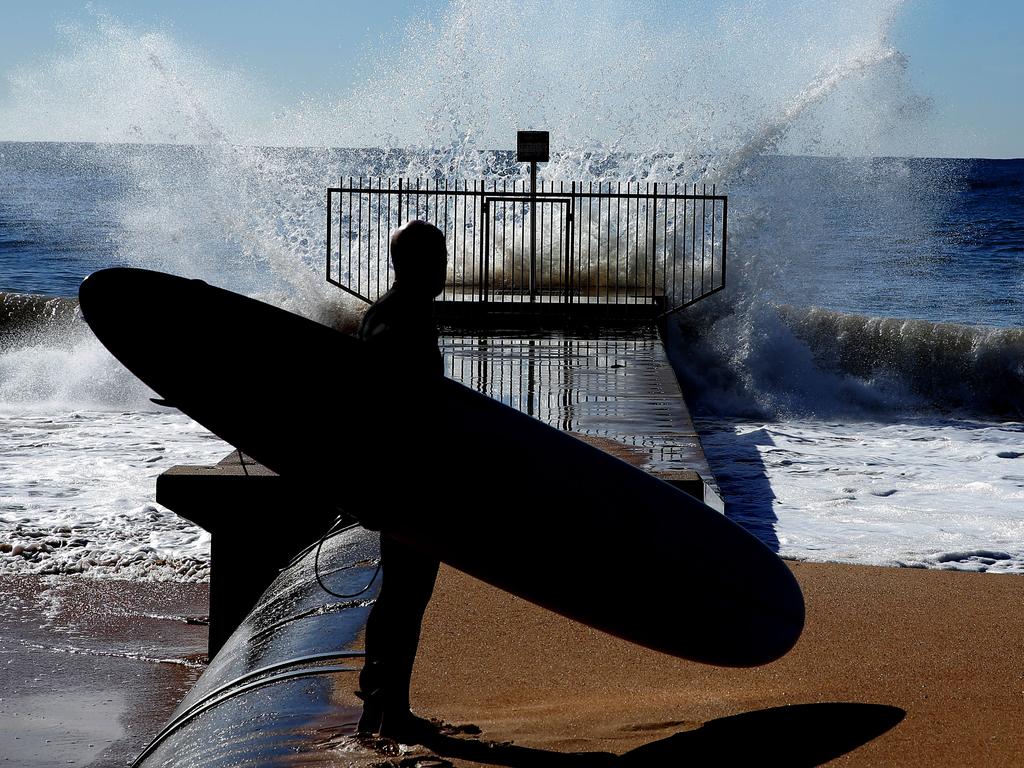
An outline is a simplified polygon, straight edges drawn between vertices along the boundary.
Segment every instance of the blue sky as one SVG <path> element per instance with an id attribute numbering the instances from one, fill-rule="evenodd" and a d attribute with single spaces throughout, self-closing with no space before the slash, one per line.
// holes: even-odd
<path id="1" fill-rule="evenodd" d="M 57 55 L 63 42 L 57 27 L 66 22 L 88 23 L 93 7 L 137 28 L 159 28 L 213 60 L 242 71 L 259 85 L 272 104 L 287 104 L 303 94 L 339 93 L 365 76 L 367 62 L 398 43 L 405 25 L 413 18 L 439 19 L 446 3 L 441 0 L 292 0 L 288 3 L 251 0 L 156 2 L 141 0 L 104 0 L 90 4 L 79 0 L 51 0 L 47 2 L 5 2 L 0 27 L 0 76 Z M 943 150 L 932 153 L 924 146 L 917 153 L 999 157 L 1024 157 L 1024 100 L 1020 96 L 1024 79 L 1024 3 L 1019 0 L 984 0 L 972 3 L 950 0 L 910 0 L 900 11 L 891 42 L 908 56 L 911 84 L 933 104 L 933 128 L 928 136 Z M 0 80 L 0 97 L 7 87 L 6 78 Z"/>

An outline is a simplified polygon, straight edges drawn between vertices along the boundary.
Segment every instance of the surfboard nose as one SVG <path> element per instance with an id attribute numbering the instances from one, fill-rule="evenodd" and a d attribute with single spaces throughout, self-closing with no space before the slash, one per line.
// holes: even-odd
<path id="1" fill-rule="evenodd" d="M 143 269 L 124 267 L 111 267 L 96 271 L 84 279 L 79 288 L 79 298 L 83 315 L 90 324 L 95 320 L 99 320 L 112 313 L 123 314 L 125 307 L 143 302 L 157 294 L 156 289 L 161 282 L 165 283 L 169 280 L 184 280 L 170 275 Z"/>
<path id="2" fill-rule="evenodd" d="M 83 318 L 95 331 L 97 324 L 103 325 L 117 318 L 123 319 L 126 305 L 131 305 L 139 294 L 145 292 L 145 284 L 147 280 L 146 270 L 129 268 L 115 267 L 100 270 L 89 275 L 80 285 L 78 295 Z"/>
<path id="3" fill-rule="evenodd" d="M 79 303 L 83 318 L 99 339 L 105 343 L 106 336 L 105 329 L 113 326 L 124 325 L 125 309 L 123 305 L 130 294 L 138 291 L 138 287 L 130 288 L 126 282 L 126 268 L 108 268 L 93 273 L 86 278 L 79 287 Z"/>
<path id="4" fill-rule="evenodd" d="M 189 307 L 183 305 L 182 297 L 189 295 L 184 290 L 168 290 L 200 282 L 160 272 L 130 267 L 112 267 L 96 271 L 84 279 L 79 288 L 79 300 L 82 317 L 102 343 L 120 360 L 122 350 L 137 349 L 141 344 L 148 347 L 167 342 L 173 325 L 166 322 L 154 322 L 154 318 L 166 319 L 170 314 L 187 315 Z"/>

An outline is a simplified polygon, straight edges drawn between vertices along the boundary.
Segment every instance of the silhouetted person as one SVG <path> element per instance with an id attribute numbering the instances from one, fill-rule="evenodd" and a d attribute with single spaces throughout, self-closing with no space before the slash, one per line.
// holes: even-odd
<path id="1" fill-rule="evenodd" d="M 430 429 L 430 390 L 443 376 L 443 359 L 438 347 L 438 332 L 433 317 L 433 300 L 444 288 L 447 269 L 447 254 L 444 234 L 430 223 L 412 220 L 391 234 L 390 249 L 396 282 L 367 312 L 359 328 L 359 337 L 371 345 L 373 359 L 389 401 L 395 402 L 399 415 L 395 427 L 416 433 Z M 416 741 L 435 732 L 431 723 L 410 713 L 410 683 L 424 613 L 433 590 L 440 562 L 382 533 L 380 546 L 383 582 L 367 622 L 365 633 L 366 660 L 359 681 L 364 707 L 357 730 L 407 741 Z M 423 514 L 425 485 L 409 476 L 387 490 L 387 501 L 380 513 L 384 528 L 389 515 Z M 409 456 L 409 465 L 427 464 L 421 457 Z"/>

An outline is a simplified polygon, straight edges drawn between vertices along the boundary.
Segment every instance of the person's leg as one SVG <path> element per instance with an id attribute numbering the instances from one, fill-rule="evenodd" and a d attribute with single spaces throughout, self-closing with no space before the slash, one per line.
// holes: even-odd
<path id="1" fill-rule="evenodd" d="M 364 632 L 364 646 L 365 652 L 364 665 L 359 676 L 359 689 L 356 694 L 364 701 L 364 708 L 357 728 L 358 732 L 375 733 L 379 731 L 383 712 L 382 701 L 384 660 L 387 656 L 386 639 L 389 634 L 388 625 L 389 621 L 388 592 L 385 588 L 386 579 L 383 574 L 385 570 L 384 536 L 380 535 L 380 554 L 381 584 L 376 598 L 368 616 Z"/>
<path id="2" fill-rule="evenodd" d="M 409 697 L 411 677 L 419 640 L 422 619 L 433 590 L 439 565 L 437 560 L 382 534 L 381 543 L 382 585 L 367 621 L 365 633 L 366 661 L 360 676 L 360 694 L 364 701 L 364 711 L 358 730 L 365 732 L 385 732 L 390 729 L 399 733 L 411 720 Z"/>

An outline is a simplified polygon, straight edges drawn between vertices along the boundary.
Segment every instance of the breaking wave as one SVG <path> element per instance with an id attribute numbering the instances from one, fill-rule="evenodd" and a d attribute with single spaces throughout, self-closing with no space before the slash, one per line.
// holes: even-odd
<path id="1" fill-rule="evenodd" d="M 928 411 L 986 417 L 1017 419 L 1024 415 L 1024 329 L 983 327 L 847 313 L 830 310 L 758 303 L 739 312 L 711 318 L 707 312 L 697 313 L 677 327 L 676 355 L 685 357 L 685 364 L 676 366 L 686 389 L 700 411 L 714 414 L 765 417 L 851 417 L 884 418 L 895 414 Z"/>
<path id="2" fill-rule="evenodd" d="M 814 308 L 800 309 L 784 306 L 779 309 L 780 317 L 792 330 L 795 337 L 807 345 L 820 369 L 833 371 L 884 387 L 891 384 L 908 391 L 931 406 L 989 415 L 1018 417 L 1024 415 L 1024 328 L 989 328 L 907 319 L 862 316 Z"/>

